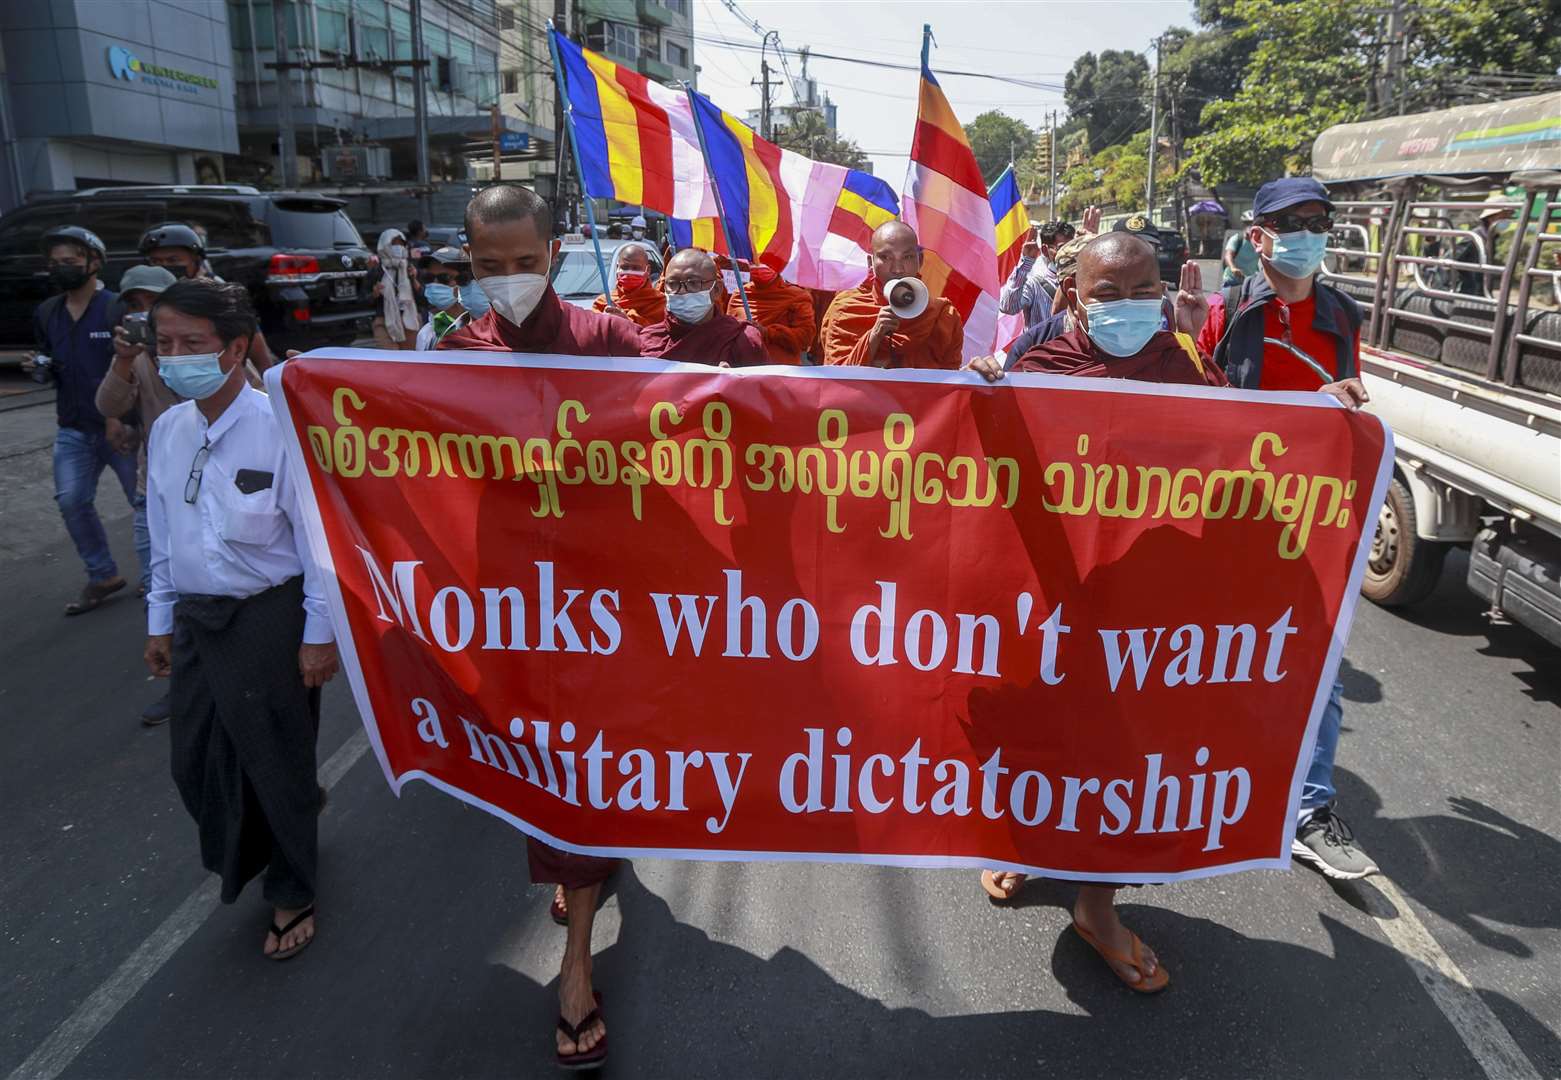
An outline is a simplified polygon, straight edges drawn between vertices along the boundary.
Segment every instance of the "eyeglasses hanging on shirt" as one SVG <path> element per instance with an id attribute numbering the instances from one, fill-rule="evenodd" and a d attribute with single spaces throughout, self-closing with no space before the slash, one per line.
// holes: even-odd
<path id="1" fill-rule="evenodd" d="M 194 504 L 199 492 L 204 468 L 209 458 L 211 450 L 209 439 L 196 451 L 184 491 L 184 501 L 188 504 Z"/>

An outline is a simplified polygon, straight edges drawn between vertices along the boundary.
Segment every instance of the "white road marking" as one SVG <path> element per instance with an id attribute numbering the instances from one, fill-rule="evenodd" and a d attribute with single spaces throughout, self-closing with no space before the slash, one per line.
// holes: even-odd
<path id="1" fill-rule="evenodd" d="M 220 879 L 213 876 L 192 892 L 93 993 L 11 1074 L 9 1080 L 55 1080 L 196 931 L 219 905 Z M 369 746 L 365 731 L 360 727 L 328 760 L 319 773 L 321 784 L 329 790 L 363 755 Z"/>
<path id="2" fill-rule="evenodd" d="M 1409 962 L 1425 991 L 1450 1023 L 1487 1077 L 1497 1080 L 1540 1080 L 1540 1074 L 1459 968 L 1426 928 L 1395 884 L 1385 876 L 1373 876 L 1359 891 L 1371 914 L 1391 944 Z M 1373 887 L 1390 902 L 1397 912 L 1386 912 L 1371 894 Z"/>

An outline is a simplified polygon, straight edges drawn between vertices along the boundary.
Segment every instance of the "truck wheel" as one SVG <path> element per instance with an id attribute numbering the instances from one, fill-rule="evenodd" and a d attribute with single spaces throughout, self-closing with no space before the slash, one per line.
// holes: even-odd
<path id="1" fill-rule="evenodd" d="M 1394 477 L 1380 512 L 1362 585 L 1362 592 L 1367 598 L 1384 607 L 1395 607 L 1416 603 L 1426 597 L 1436 588 L 1449 544 L 1425 540 L 1416 536 L 1416 517 L 1412 494 L 1404 480 Z"/>

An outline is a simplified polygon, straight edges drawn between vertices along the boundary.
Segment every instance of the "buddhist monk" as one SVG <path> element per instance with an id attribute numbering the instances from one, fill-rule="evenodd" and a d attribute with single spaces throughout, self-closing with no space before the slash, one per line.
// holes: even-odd
<path id="1" fill-rule="evenodd" d="M 962 363 L 963 323 L 954 305 L 943 297 L 933 297 L 923 313 L 905 321 L 896 316 L 884 296 L 883 285 L 899 277 L 920 277 L 922 258 L 915 232 L 903 222 L 893 221 L 882 224 L 872 235 L 869 277 L 857 289 L 841 292 L 835 298 L 825 316 L 821 332 L 823 363 L 833 365 L 959 369 Z"/>
<path id="2" fill-rule="evenodd" d="M 785 264 L 777 257 L 768 253 L 749 267 L 749 282 L 745 289 L 754 321 L 761 330 L 771 363 L 797 365 L 802 363 L 802 353 L 812 347 L 816 336 L 816 327 L 811 294 L 807 290 L 783 280 L 779 272 Z M 746 318 L 742 296 L 734 295 L 727 304 L 726 313 L 736 318 Z"/>
<path id="3" fill-rule="evenodd" d="M 638 243 L 629 243 L 619 248 L 615 257 L 616 275 L 611 301 L 606 295 L 599 295 L 594 302 L 594 309 L 625 317 L 642 327 L 661 322 L 665 314 L 665 296 L 653 278 L 649 249 Z"/>
<path id="4" fill-rule="evenodd" d="M 1197 349 L 1190 335 L 1162 330 L 1163 283 L 1159 279 L 1154 247 L 1141 237 L 1123 231 L 1094 236 L 1078 253 L 1075 273 L 1062 279 L 1058 288 L 1073 318 L 1073 329 L 1024 353 L 1012 367 L 1013 371 L 1130 379 L 1153 382 L 1217 386 L 1229 385 L 1221 370 Z M 982 356 L 970 366 L 992 380 L 994 368 L 1001 373 L 1001 360 Z"/>
<path id="5" fill-rule="evenodd" d="M 445 349 L 597 356 L 638 357 L 641 352 L 638 327 L 625 318 L 588 311 L 562 303 L 550 284 L 550 269 L 561 243 L 550 239 L 552 226 L 548 204 L 528 189 L 514 185 L 496 185 L 478 192 L 468 204 L 465 220 L 468 252 L 476 282 L 493 305 L 486 315 L 446 335 L 437 347 Z"/>
<path id="6" fill-rule="evenodd" d="M 493 305 L 486 315 L 444 336 L 437 348 L 593 356 L 637 357 L 641 353 L 639 328 L 621 317 L 587 311 L 562 303 L 550 285 L 549 270 L 560 245 L 551 237 L 553 214 L 547 203 L 527 188 L 496 184 L 477 193 L 468 204 L 465 216 L 467 247 L 476 281 Z M 591 975 L 591 935 L 600 889 L 616 866 L 618 860 L 567 853 L 527 837 L 529 871 L 533 882 L 557 884 L 551 915 L 568 927 L 559 983 L 560 1017 L 556 1038 L 558 1064 L 568 1069 L 598 1065 L 607 1054 L 607 1033 L 598 998 L 594 994 Z"/>
<path id="7" fill-rule="evenodd" d="M 714 292 L 719 274 L 713 257 L 698 249 L 686 248 L 674 255 L 668 265 L 664 281 L 667 297 L 667 315 L 661 322 L 640 330 L 644 356 L 664 359 L 735 367 L 760 365 L 769 362 L 762 331 L 758 327 L 718 311 L 714 302 Z"/>
<path id="8" fill-rule="evenodd" d="M 1078 254 L 1075 273 L 1060 279 L 1058 293 L 1072 316 L 1076 328 L 1027 352 L 1012 369 L 1018 371 L 1210 386 L 1228 385 L 1221 371 L 1199 352 L 1189 335 L 1160 330 L 1162 286 L 1154 247 L 1141 237 L 1125 232 L 1111 232 L 1093 238 Z M 1149 948 L 1121 923 L 1114 906 L 1116 884 L 1081 884 L 1072 918 L 1078 934 L 1104 958 L 1116 976 L 1136 992 L 1155 993 L 1169 984 L 1169 974 Z M 982 886 L 999 903 L 1014 898 L 1026 875 L 1006 871 L 982 871 Z M 1004 377 L 1001 356 L 975 358 L 970 366 L 992 382 Z"/>

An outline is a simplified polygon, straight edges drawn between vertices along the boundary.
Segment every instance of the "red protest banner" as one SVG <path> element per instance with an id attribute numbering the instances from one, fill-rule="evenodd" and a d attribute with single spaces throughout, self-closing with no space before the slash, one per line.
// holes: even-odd
<path id="1" fill-rule="evenodd" d="M 1339 662 L 1392 452 L 1386 428 L 1317 394 L 1261 394 L 1031 375 L 990 387 L 968 374 L 811 369 L 732 372 L 663 362 L 345 351 L 293 360 L 267 377 L 304 486 L 311 547 L 333 576 L 332 609 L 355 699 L 392 788 L 421 777 L 555 845 L 595 854 L 1009 867 L 1065 877 L 1149 882 L 1288 862 L 1289 835 L 1317 723 Z"/>

